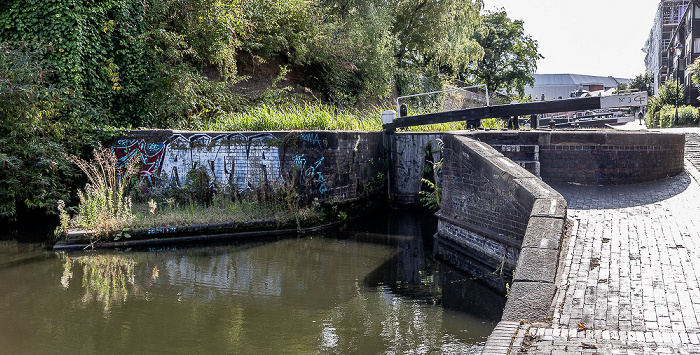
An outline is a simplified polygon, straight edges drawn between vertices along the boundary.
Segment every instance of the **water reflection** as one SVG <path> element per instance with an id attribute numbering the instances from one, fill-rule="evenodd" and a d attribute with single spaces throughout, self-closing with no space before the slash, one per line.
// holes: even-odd
<path id="1" fill-rule="evenodd" d="M 0 269 L 0 341 L 9 353 L 172 353 L 296 354 L 399 353 L 478 353 L 500 315 L 485 312 L 470 314 L 459 310 L 461 305 L 478 302 L 469 278 L 448 272 L 446 268 L 432 260 L 430 240 L 420 237 L 431 229 L 415 216 L 400 222 L 385 218 L 352 223 L 353 228 L 310 237 L 233 245 L 145 252 L 77 253 L 63 254 L 17 267 Z M 451 308 L 442 308 L 439 304 L 450 304 Z"/>
<path id="2" fill-rule="evenodd" d="M 72 258 L 65 254 L 59 252 L 59 258 L 63 263 L 63 273 L 60 280 L 62 287 L 66 290 L 70 285 L 70 281 L 73 276 L 73 267 L 75 264 L 82 266 L 82 286 L 86 292 L 81 300 L 85 303 L 93 301 L 97 301 L 103 305 L 105 311 L 109 311 L 113 303 L 126 301 L 131 289 L 135 288 L 135 275 L 134 268 L 136 263 L 132 258 L 120 255 L 101 254 L 95 255 L 89 255 Z"/>

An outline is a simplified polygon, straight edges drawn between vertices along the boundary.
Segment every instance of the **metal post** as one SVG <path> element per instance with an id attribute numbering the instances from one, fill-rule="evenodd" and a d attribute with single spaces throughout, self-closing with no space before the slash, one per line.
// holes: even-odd
<path id="1" fill-rule="evenodd" d="M 533 113 L 530 117 L 531 124 L 531 128 L 537 131 L 539 123 L 538 115 L 534 114 Z"/>
<path id="2" fill-rule="evenodd" d="M 673 126 L 677 126 L 678 122 L 678 106 L 679 86 L 678 67 L 676 69 L 676 87 L 675 106 L 675 117 L 674 121 Z"/>

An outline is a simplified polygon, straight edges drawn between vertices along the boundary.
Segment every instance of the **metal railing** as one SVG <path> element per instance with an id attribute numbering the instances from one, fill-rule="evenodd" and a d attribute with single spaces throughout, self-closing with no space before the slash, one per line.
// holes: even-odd
<path id="1" fill-rule="evenodd" d="M 485 94 L 486 106 L 490 106 L 489 96 L 489 92 L 486 84 L 481 84 L 477 85 L 456 88 L 430 92 L 418 94 L 409 95 L 397 97 L 396 102 L 396 112 L 399 113 L 401 112 L 400 107 L 400 100 L 403 99 L 419 97 L 423 96 L 440 94 L 452 92 L 459 91 L 469 92 L 468 89 L 473 89 L 483 87 Z"/>

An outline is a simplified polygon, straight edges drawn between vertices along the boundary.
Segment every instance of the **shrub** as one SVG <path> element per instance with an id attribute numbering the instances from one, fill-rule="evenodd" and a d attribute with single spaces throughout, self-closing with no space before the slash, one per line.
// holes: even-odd
<path id="1" fill-rule="evenodd" d="M 78 177 L 76 169 L 65 159 L 63 153 L 78 153 L 85 144 L 109 135 L 110 130 L 96 130 L 86 121 L 87 113 L 79 113 L 89 107 L 70 90 L 52 85 L 47 79 L 56 74 L 53 66 L 42 58 L 48 56 L 51 48 L 35 43 L 1 43 L 0 48 L 0 219 L 16 220 L 18 212 L 24 209 L 44 209 L 50 214 L 56 213 L 57 201 L 70 199 L 70 191 Z"/>
<path id="2" fill-rule="evenodd" d="M 697 124 L 700 117 L 698 110 L 698 108 L 691 106 L 681 106 L 678 111 L 679 119 L 679 125 L 686 125 Z"/>
<path id="3" fill-rule="evenodd" d="M 676 85 L 675 81 L 671 80 L 667 80 L 659 89 L 657 94 L 650 99 L 647 108 L 647 115 L 645 119 L 648 127 L 652 128 L 661 126 L 660 118 L 661 120 L 660 113 L 664 106 L 669 105 L 674 106 L 678 103 L 683 102 L 683 96 L 685 91 L 684 85 Z"/>
<path id="4" fill-rule="evenodd" d="M 674 122 L 676 119 L 676 107 L 673 105 L 664 105 L 658 114 L 658 123 L 655 127 L 668 128 L 674 126 Z M 690 106 L 680 106 L 677 111 L 678 113 L 678 120 L 677 125 L 689 125 L 697 122 L 699 117 L 697 108 Z"/>

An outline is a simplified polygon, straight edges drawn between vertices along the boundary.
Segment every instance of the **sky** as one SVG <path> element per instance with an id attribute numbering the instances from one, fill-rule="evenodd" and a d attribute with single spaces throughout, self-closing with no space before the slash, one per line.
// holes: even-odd
<path id="1" fill-rule="evenodd" d="M 537 74 L 560 74 L 565 73 L 604 76 L 613 76 L 619 78 L 633 78 L 645 71 L 643 47 L 650 33 L 660 0 L 484 0 L 484 10 L 505 9 L 509 18 L 523 20 L 525 32 L 539 43 L 539 51 L 545 58 L 538 61 Z"/>

